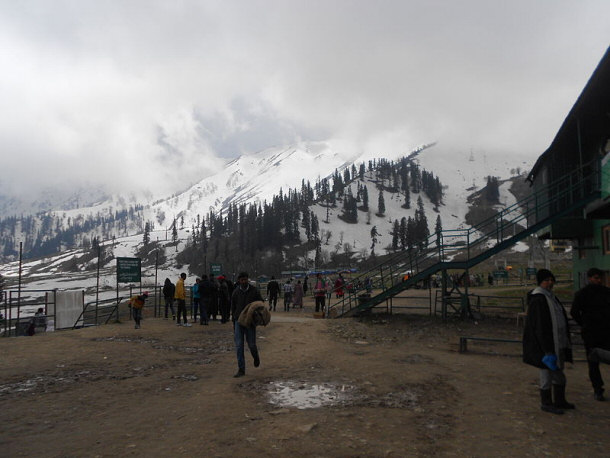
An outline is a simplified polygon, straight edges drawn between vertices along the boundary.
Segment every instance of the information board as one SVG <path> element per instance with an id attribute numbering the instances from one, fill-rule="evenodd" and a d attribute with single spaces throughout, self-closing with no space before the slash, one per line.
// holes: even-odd
<path id="1" fill-rule="evenodd" d="M 508 278 L 508 271 L 500 270 L 496 271 L 493 271 L 493 274 L 494 278 Z"/>
<path id="2" fill-rule="evenodd" d="M 210 273 L 212 277 L 216 277 L 222 274 L 222 264 L 218 263 L 210 263 Z"/>
<path id="3" fill-rule="evenodd" d="M 117 265 L 117 282 L 122 283 L 141 282 L 141 258 L 116 257 Z"/>

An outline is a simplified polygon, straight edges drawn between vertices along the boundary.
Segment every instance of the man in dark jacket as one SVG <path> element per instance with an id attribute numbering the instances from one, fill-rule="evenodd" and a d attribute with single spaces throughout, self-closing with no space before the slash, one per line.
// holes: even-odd
<path id="1" fill-rule="evenodd" d="M 572 357 L 567 315 L 561 303 L 551 291 L 555 282 L 555 276 L 547 269 L 540 269 L 537 274 L 538 287 L 528 293 L 528 308 L 523 337 L 523 361 L 540 369 L 540 387 L 541 407 L 543 411 L 562 415 L 564 409 L 573 409 L 574 405 L 565 400 L 566 377 L 563 372 L 564 362 L 572 362 Z"/>
<path id="2" fill-rule="evenodd" d="M 215 298 L 216 289 L 214 283 L 211 282 L 206 274 L 202 274 L 202 279 L 199 285 L 199 289 L 201 309 L 201 314 L 200 325 L 208 325 L 208 312 L 211 308 L 213 302 Z"/>
<path id="3" fill-rule="evenodd" d="M 603 270 L 592 268 L 587 271 L 588 284 L 578 291 L 575 295 L 570 314 L 580 326 L 588 360 L 589 377 L 594 390 L 594 399 L 604 402 L 604 384 L 599 367 L 599 361 L 589 357 L 593 348 L 600 348 L 604 350 L 610 350 L 610 288 L 603 285 Z"/>
<path id="4" fill-rule="evenodd" d="M 231 314 L 234 327 L 234 337 L 236 349 L 238 366 L 238 371 L 233 377 L 240 377 L 245 375 L 244 338 L 244 336 L 254 360 L 254 366 L 258 367 L 260 363 L 259 353 L 256 344 L 256 330 L 255 326 L 249 327 L 244 327 L 239 324 L 238 318 L 245 307 L 250 303 L 256 301 L 263 301 L 258 289 L 250 285 L 247 272 L 241 272 L 238 276 L 238 284 L 231 297 Z"/>
<path id="5" fill-rule="evenodd" d="M 223 275 L 217 277 L 218 283 L 219 281 L 218 298 L 219 309 L 221 316 L 221 323 L 223 324 L 229 321 L 230 311 L 230 292 L 226 277 Z"/>
<path id="6" fill-rule="evenodd" d="M 164 296 L 165 302 L 165 319 L 169 318 L 168 317 L 168 308 L 170 308 L 172 313 L 173 321 L 176 317 L 175 311 L 173 305 L 174 302 L 175 286 L 168 277 L 167 279 L 166 277 L 162 292 Z"/>
<path id="7" fill-rule="evenodd" d="M 279 293 L 280 289 L 279 283 L 277 281 L 273 275 L 267 285 L 267 294 L 269 302 L 269 310 L 275 311 L 277 303 Z"/>

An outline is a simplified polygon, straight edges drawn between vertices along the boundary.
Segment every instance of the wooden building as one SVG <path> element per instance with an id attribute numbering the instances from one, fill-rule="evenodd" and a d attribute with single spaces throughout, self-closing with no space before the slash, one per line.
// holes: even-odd
<path id="1" fill-rule="evenodd" d="M 535 190 L 546 189 L 547 201 L 540 204 L 538 219 L 558 214 L 554 222 L 538 233 L 541 238 L 572 240 L 573 248 L 573 268 L 574 286 L 576 290 L 586 283 L 586 271 L 593 266 L 606 271 L 606 284 L 610 284 L 610 47 L 605 54 L 561 126 L 549 148 L 539 157 L 528 177 Z M 569 213 L 561 212 L 571 204 Z"/>

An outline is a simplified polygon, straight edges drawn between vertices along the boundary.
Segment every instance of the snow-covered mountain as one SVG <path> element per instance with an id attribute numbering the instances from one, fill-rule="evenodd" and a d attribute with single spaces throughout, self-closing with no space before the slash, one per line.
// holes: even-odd
<path id="1" fill-rule="evenodd" d="M 534 159 L 503 156 L 493 157 L 484 152 L 469 151 L 461 152 L 446 150 L 439 146 L 428 145 L 393 155 L 369 153 L 352 153 L 334 149 L 330 143 L 303 143 L 286 147 L 268 149 L 254 154 L 244 155 L 228 163 L 222 171 L 204 179 L 179 194 L 153 202 L 147 201 L 145 196 L 141 196 L 139 201 L 133 196 L 116 196 L 93 206 L 52 212 L 57 224 L 66 227 L 81 219 L 94 215 L 114 215 L 117 211 L 132 208 L 134 200 L 140 203 L 126 226 L 113 226 L 112 235 L 102 233 L 99 227 L 93 227 L 90 233 L 105 241 L 115 237 L 114 256 L 131 256 L 142 246 L 144 222 L 151 221 L 154 225 L 150 238 L 166 247 L 167 260 L 160 275 L 176 276 L 174 258 L 188 240 L 191 227 L 211 210 L 217 214 L 227 209 L 230 203 L 261 202 L 268 201 L 281 190 L 300 189 L 303 180 L 313 185 L 319 179 L 331 176 L 336 171 L 377 158 L 392 160 L 408 155 L 424 169 L 438 176 L 444 187 L 443 203 L 436 212 L 424 193 L 411 195 L 411 209 L 402 208 L 403 201 L 401 195 L 388 193 L 384 196 L 386 209 L 384 216 L 376 216 L 378 192 L 368 178 L 364 179 L 369 188 L 369 204 L 371 211 L 366 215 L 359 211 L 359 224 L 350 224 L 338 218 L 342 210 L 341 205 L 331 210 L 316 204 L 311 209 L 317 216 L 324 235 L 324 249 L 330 251 L 341 249 L 348 243 L 352 252 L 370 251 L 372 226 L 376 227 L 379 234 L 376 252 L 381 254 L 391 242 L 392 221 L 414 215 L 417 197 L 422 198 L 431 233 L 439 214 L 445 230 L 465 227 L 465 217 L 468 210 L 467 196 L 484 187 L 490 175 L 506 179 L 530 168 Z M 61 261 L 50 258 L 30 263 L 35 272 L 44 272 L 46 265 L 60 271 L 59 265 L 77 255 L 77 251 L 63 252 Z M 168 248 L 171 237 L 168 230 L 175 219 L 185 221 L 179 228 L 179 246 Z M 500 203 L 510 205 L 516 201 L 506 185 L 500 187 Z M 3 265 L 0 273 L 11 275 L 15 273 L 15 263 Z"/>

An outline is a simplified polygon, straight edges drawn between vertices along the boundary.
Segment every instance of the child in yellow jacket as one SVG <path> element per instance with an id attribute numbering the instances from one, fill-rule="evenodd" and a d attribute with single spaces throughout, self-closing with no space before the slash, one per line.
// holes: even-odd
<path id="1" fill-rule="evenodd" d="M 145 304 L 145 302 L 149 294 L 146 290 L 142 295 L 136 295 L 131 297 L 129 301 L 130 306 L 132 309 L 133 316 L 135 323 L 135 329 L 139 329 L 142 316 L 142 310 Z"/>

